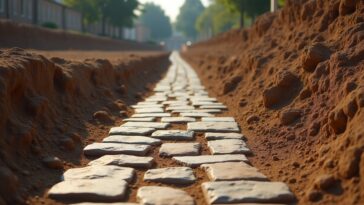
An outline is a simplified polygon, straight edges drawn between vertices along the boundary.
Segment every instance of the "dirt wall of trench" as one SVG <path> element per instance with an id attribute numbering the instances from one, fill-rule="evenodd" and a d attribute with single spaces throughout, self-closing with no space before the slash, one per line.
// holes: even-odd
<path id="1" fill-rule="evenodd" d="M 94 58 L 72 61 L 58 57 L 48 58 L 35 53 L 31 53 L 18 48 L 4 50 L 0 50 L 0 188 L 0 204 L 20 204 L 37 196 L 42 196 L 50 186 L 59 181 L 63 170 L 69 168 L 85 165 L 82 150 L 83 146 L 106 136 L 110 127 L 120 124 L 123 116 L 127 116 L 131 111 L 128 106 L 142 99 L 150 90 L 152 85 L 160 79 L 168 67 L 168 53 L 126 54 L 120 53 L 120 57 L 111 60 Z"/>
<path id="2" fill-rule="evenodd" d="M 248 143 L 255 155 L 250 159 L 254 165 L 273 180 L 286 182 L 295 193 L 300 204 L 364 204 L 364 198 L 364 27 L 364 2 L 359 0 L 289 0 L 284 8 L 274 13 L 269 13 L 259 17 L 254 25 L 249 29 L 231 31 L 208 41 L 199 43 L 187 49 L 183 55 L 196 69 L 209 91 L 221 101 L 229 106 L 230 112 L 238 121 L 247 137 Z"/>

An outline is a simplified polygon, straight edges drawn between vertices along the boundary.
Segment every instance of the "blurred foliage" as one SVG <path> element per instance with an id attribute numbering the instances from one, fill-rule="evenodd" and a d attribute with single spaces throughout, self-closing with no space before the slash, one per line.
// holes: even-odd
<path id="1" fill-rule="evenodd" d="M 239 13 L 241 17 L 240 17 L 241 25 L 243 28 L 244 17 L 246 17 L 250 18 L 254 20 L 257 16 L 262 14 L 268 11 L 270 11 L 270 0 L 216 0 L 220 3 L 221 3 L 227 7 L 231 12 L 235 13 Z"/>
<path id="2" fill-rule="evenodd" d="M 132 26 L 133 20 L 136 16 L 134 12 L 138 8 L 139 2 L 136 0 L 63 0 L 64 4 L 73 8 L 79 11 L 83 14 L 83 22 L 87 24 L 94 23 L 101 20 L 106 21 L 110 23 L 115 26 L 124 26 L 128 27 Z"/>
<path id="3" fill-rule="evenodd" d="M 163 40 L 169 38 L 172 34 L 172 26 L 169 18 L 161 7 L 152 3 L 147 3 L 143 5 L 142 13 L 140 17 L 140 21 L 144 26 L 148 27 L 151 33 L 151 36 L 152 40 L 158 41 Z"/>
<path id="4" fill-rule="evenodd" d="M 44 22 L 44 24 L 43 22 L 41 26 L 46 28 L 53 29 L 57 29 L 58 27 L 56 23 L 52 22 Z"/>
<path id="5" fill-rule="evenodd" d="M 220 33 L 230 30 L 230 29 L 239 27 L 239 15 L 236 13 L 231 13 L 225 6 L 218 2 L 212 2 L 203 12 L 198 18 L 196 24 L 196 28 L 201 35 L 209 36 L 213 36 Z"/>
<path id="6" fill-rule="evenodd" d="M 204 7 L 200 0 L 185 0 L 185 1 L 181 8 L 180 7 L 180 12 L 178 16 L 177 15 L 176 25 L 176 29 L 184 34 L 186 37 L 192 39 L 190 40 L 195 40 L 197 36 L 197 31 L 195 26 L 196 22 L 197 19 L 204 10 Z"/>

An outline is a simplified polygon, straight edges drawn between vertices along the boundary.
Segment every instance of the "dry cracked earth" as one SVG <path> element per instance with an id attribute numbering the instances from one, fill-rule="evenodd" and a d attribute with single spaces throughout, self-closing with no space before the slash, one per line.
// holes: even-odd
<path id="1" fill-rule="evenodd" d="M 244 131 L 240 129 L 234 118 L 225 114 L 227 107 L 209 95 L 201 83 L 196 73 L 176 52 L 169 57 L 172 63 L 163 79 L 157 83 L 152 95 L 144 100 L 132 106 L 134 113 L 130 118 L 126 118 L 120 126 L 111 128 L 108 135 L 103 138 L 102 142 L 95 142 L 87 145 L 83 151 L 84 155 L 91 160 L 86 167 L 68 169 L 62 176 L 62 181 L 52 186 L 46 195 L 50 198 L 61 203 L 74 204 L 168 204 L 180 205 L 207 204 L 239 204 L 243 203 L 262 204 L 293 204 L 297 201 L 294 195 L 285 183 L 272 181 L 249 163 L 249 156 L 254 155 L 245 142 Z"/>

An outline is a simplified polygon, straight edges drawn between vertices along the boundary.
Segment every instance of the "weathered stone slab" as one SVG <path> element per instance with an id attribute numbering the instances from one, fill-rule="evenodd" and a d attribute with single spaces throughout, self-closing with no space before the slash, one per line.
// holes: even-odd
<path id="1" fill-rule="evenodd" d="M 139 136 L 118 135 L 113 135 L 103 139 L 103 142 L 106 143 L 115 143 L 132 144 L 136 144 L 153 145 L 157 145 L 161 144 L 161 140 L 149 137 Z"/>
<path id="2" fill-rule="evenodd" d="M 215 105 L 224 106 L 222 105 L 224 104 L 215 102 L 207 101 L 192 101 L 192 105 L 197 106 L 210 106 Z"/>
<path id="3" fill-rule="evenodd" d="M 213 155 L 226 154 L 250 154 L 251 152 L 244 141 L 240 139 L 226 139 L 224 140 L 218 140 L 208 141 L 208 146 L 210 150 Z"/>
<path id="4" fill-rule="evenodd" d="M 81 168 L 76 168 L 68 169 L 63 175 L 64 180 L 78 180 L 83 179 L 88 180 L 103 179 L 105 178 L 117 180 L 124 180 L 128 182 L 132 181 L 135 174 L 135 172 L 133 168 L 114 166 L 110 166 L 96 165 L 94 166 L 89 166 Z"/>
<path id="5" fill-rule="evenodd" d="M 256 168 L 249 165 L 243 162 L 227 162 L 225 163 L 207 164 L 201 165 L 201 168 L 205 169 L 210 180 L 215 181 L 230 181 L 243 180 L 262 181 L 266 181 L 268 180 L 266 176 L 260 172 Z"/>
<path id="6" fill-rule="evenodd" d="M 158 102 L 147 102 L 143 101 L 145 102 L 140 102 L 136 105 L 140 106 L 138 105 L 142 105 L 145 106 L 143 105 L 147 106 L 151 106 L 158 105 Z"/>
<path id="7" fill-rule="evenodd" d="M 199 155 L 200 149 L 201 147 L 199 143 L 163 143 L 159 151 L 160 156 L 194 156 Z"/>
<path id="8" fill-rule="evenodd" d="M 84 154 L 90 156 L 114 155 L 117 154 L 128 154 L 133 155 L 144 156 L 149 151 L 150 147 L 149 145 L 128 144 L 114 143 L 92 143 L 94 144 L 87 145 L 84 149 Z"/>
<path id="9" fill-rule="evenodd" d="M 206 133 L 205 134 L 205 138 L 208 140 L 214 140 L 231 139 L 244 139 L 244 136 L 242 134 L 238 133 L 216 133 L 208 132 Z"/>
<path id="10" fill-rule="evenodd" d="M 191 110 L 196 109 L 192 106 L 170 106 L 166 108 L 167 111 L 180 110 Z"/>
<path id="11" fill-rule="evenodd" d="M 235 122 L 192 122 L 187 124 L 187 128 L 188 130 L 204 132 L 239 132 L 240 130 L 237 123 Z"/>
<path id="12" fill-rule="evenodd" d="M 179 130 L 158 130 L 152 133 L 152 135 L 153 138 L 156 138 L 164 140 L 192 140 L 194 135 L 194 133 L 193 131 Z"/>
<path id="13" fill-rule="evenodd" d="M 185 191 L 178 189 L 168 187 L 152 186 L 146 186 L 138 189 L 137 193 L 137 197 L 138 201 L 142 204 L 159 205 L 193 205 L 195 204 L 193 198 L 186 193 Z"/>
<path id="14" fill-rule="evenodd" d="M 136 113 L 138 114 L 134 114 L 130 117 L 135 118 L 142 117 L 140 118 L 149 117 L 169 117 L 172 115 L 169 113 Z"/>
<path id="15" fill-rule="evenodd" d="M 193 101 L 206 101 L 204 102 L 208 101 L 215 102 L 218 100 L 215 98 L 203 96 L 194 96 L 190 98 L 192 102 Z"/>
<path id="16" fill-rule="evenodd" d="M 176 123 L 180 123 L 195 122 L 196 120 L 195 118 L 189 117 L 163 117 L 162 119 L 161 117 L 161 122 Z"/>
<path id="17" fill-rule="evenodd" d="M 151 157 L 143 157 L 128 155 L 106 155 L 92 161 L 87 164 L 91 166 L 98 165 L 112 165 L 125 167 L 142 168 L 151 168 L 154 162 L 153 158 Z"/>
<path id="18" fill-rule="evenodd" d="M 137 108 L 136 110 L 135 108 L 135 113 L 160 113 L 164 112 L 164 109 L 162 108 Z"/>
<path id="19" fill-rule="evenodd" d="M 174 157 L 172 158 L 178 162 L 190 167 L 197 167 L 203 164 L 219 163 L 226 162 L 240 162 L 238 161 L 248 162 L 248 160 L 245 155 L 241 154 L 236 154 L 232 155 L 210 155 L 190 156 L 186 156 Z"/>
<path id="20" fill-rule="evenodd" d="M 148 135 L 154 131 L 156 130 L 153 128 L 145 128 L 127 127 L 114 127 L 110 129 L 109 134 L 110 135 L 140 135 L 144 136 Z"/>
<path id="21" fill-rule="evenodd" d="M 120 201 L 124 199 L 127 189 L 127 182 L 123 180 L 119 180 L 106 178 L 105 179 L 85 180 L 69 180 L 63 181 L 55 185 L 49 190 L 48 195 L 50 198 L 58 200 L 69 200 L 75 202 L 91 201 L 92 202 L 109 202 Z"/>
<path id="22" fill-rule="evenodd" d="M 143 104 L 141 105 L 132 105 L 131 107 L 135 109 L 139 109 L 150 108 L 161 108 L 165 107 L 161 104 L 149 104 L 143 105 Z"/>
<path id="23" fill-rule="evenodd" d="M 146 172 L 144 176 L 144 181 L 149 181 L 161 183 L 172 184 L 187 184 L 194 183 L 196 179 L 195 177 L 192 169 L 188 167 L 169 167 L 167 168 L 151 169 L 147 171 Z"/>
<path id="24" fill-rule="evenodd" d="M 244 180 L 242 181 L 216 182 L 206 182 L 202 184 L 202 189 L 204 193 L 206 201 L 210 204 L 249 203 L 289 203 L 294 201 L 294 196 L 287 185 L 281 182 L 271 182 L 249 181 Z"/>
<path id="25" fill-rule="evenodd" d="M 235 119 L 232 117 L 204 117 L 200 120 L 203 122 L 235 122 Z"/>
<path id="26" fill-rule="evenodd" d="M 223 105 L 220 105 L 213 104 L 209 105 L 204 105 L 200 106 L 200 109 L 227 109 L 227 106 Z"/>
<path id="27" fill-rule="evenodd" d="M 190 103 L 189 102 L 184 100 L 185 101 L 180 100 L 182 101 L 175 101 L 177 100 L 173 101 L 172 100 L 170 101 L 166 101 L 162 102 L 163 105 L 178 106 L 186 106 Z"/>
<path id="28" fill-rule="evenodd" d="M 144 128 L 148 128 L 163 129 L 167 128 L 170 124 L 169 123 L 159 122 L 127 122 L 120 126 L 123 127 L 127 127 Z"/>
<path id="29" fill-rule="evenodd" d="M 160 102 L 168 100 L 167 99 L 167 97 L 164 97 L 158 96 L 156 97 L 151 97 L 144 100 L 147 102 Z"/>
<path id="30" fill-rule="evenodd" d="M 185 117 L 212 117 L 213 115 L 209 113 L 202 113 L 192 112 L 188 112 L 186 113 L 180 113 L 180 116 Z"/>
<path id="31" fill-rule="evenodd" d="M 128 118 L 123 120 L 123 122 L 153 122 L 157 119 L 154 117 L 145 117 L 143 118 Z"/>

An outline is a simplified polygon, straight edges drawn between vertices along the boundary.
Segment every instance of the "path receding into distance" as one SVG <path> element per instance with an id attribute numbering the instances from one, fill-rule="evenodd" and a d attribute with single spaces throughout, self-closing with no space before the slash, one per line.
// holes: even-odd
<path id="1" fill-rule="evenodd" d="M 286 184 L 279 182 L 272 182 L 257 169 L 250 165 L 247 157 L 252 154 L 245 141 L 243 132 L 232 117 L 225 117 L 223 114 L 227 107 L 208 95 L 195 72 L 188 64 L 181 59 L 178 53 L 172 53 L 171 58 L 172 64 L 164 78 L 156 85 L 153 95 L 133 106 L 135 114 L 124 120 L 123 124 L 110 130 L 109 135 L 104 138 L 102 142 L 87 145 L 84 149 L 84 154 L 95 159 L 89 163 L 87 167 L 70 169 L 65 172 L 62 181 L 52 187 L 47 195 L 54 200 L 67 203 L 96 204 L 101 203 L 82 203 L 86 202 L 99 202 L 116 204 L 181 205 L 206 204 L 291 204 L 295 202 L 295 197 Z"/>

